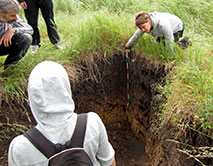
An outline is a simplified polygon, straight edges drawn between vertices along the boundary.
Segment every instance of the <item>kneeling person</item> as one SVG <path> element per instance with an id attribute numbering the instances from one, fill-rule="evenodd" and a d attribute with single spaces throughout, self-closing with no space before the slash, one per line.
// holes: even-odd
<path id="1" fill-rule="evenodd" d="M 5 61 L 4 65 L 4 69 L 6 69 L 9 65 L 17 63 L 22 57 L 24 57 L 31 44 L 32 40 L 32 36 L 33 31 L 32 27 L 20 19 L 17 14 L 18 14 L 20 9 L 18 4 L 13 0 L 0 0 L 0 56 L 7 55 L 8 55 Z"/>

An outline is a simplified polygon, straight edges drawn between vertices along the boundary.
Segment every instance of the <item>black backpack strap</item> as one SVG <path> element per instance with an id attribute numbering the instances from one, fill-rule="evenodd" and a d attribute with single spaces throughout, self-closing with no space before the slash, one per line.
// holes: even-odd
<path id="1" fill-rule="evenodd" d="M 73 148 L 76 147 L 81 147 L 83 148 L 84 139 L 86 130 L 87 120 L 87 114 L 85 113 L 81 114 L 78 114 L 78 117 L 75 129 L 72 137 L 70 141 L 71 141 L 71 145 Z"/>
<path id="2" fill-rule="evenodd" d="M 25 138 L 26 136 L 30 142 L 41 152 L 48 158 L 49 158 L 53 155 L 55 154 L 55 145 L 44 136 L 39 130 L 34 127 L 35 128 L 32 128 L 26 132 L 24 134 Z"/>
<path id="3" fill-rule="evenodd" d="M 61 151 L 62 150 L 73 147 L 82 147 L 83 149 L 83 145 L 85 134 L 87 122 L 87 114 L 85 113 L 83 114 L 78 114 L 77 121 L 73 135 L 70 141 L 69 141 L 64 145 L 58 144 L 54 144 L 50 141 L 37 129 L 35 127 L 31 129 L 24 133 L 24 136 L 27 137 L 30 142 L 41 152 L 48 158 Z"/>

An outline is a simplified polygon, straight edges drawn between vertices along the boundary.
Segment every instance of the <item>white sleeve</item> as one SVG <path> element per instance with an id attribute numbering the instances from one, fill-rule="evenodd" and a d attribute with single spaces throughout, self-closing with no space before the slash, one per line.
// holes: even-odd
<path id="1" fill-rule="evenodd" d="M 19 149 L 16 145 L 20 146 L 16 143 L 18 143 L 17 140 L 18 139 L 20 138 L 16 137 L 17 138 L 14 138 L 10 144 L 9 148 L 8 157 L 8 166 L 21 166 L 21 163 L 18 162 L 22 160 L 22 156 L 21 158 L 22 155 L 17 152 L 19 152 L 18 148 Z"/>
<path id="2" fill-rule="evenodd" d="M 48 164 L 46 157 L 33 146 L 31 142 L 29 142 L 27 138 L 25 136 L 21 135 L 16 137 L 15 137 L 10 144 L 9 148 L 8 157 L 8 166 L 30 166 L 28 165 L 35 166 L 47 166 Z"/>
<path id="3" fill-rule="evenodd" d="M 127 44 L 130 48 L 138 39 L 138 38 L 142 36 L 143 34 L 143 32 L 139 29 L 137 29 L 132 37 L 128 40 Z"/>
<path id="4" fill-rule="evenodd" d="M 97 158 L 101 164 L 103 166 L 107 166 L 111 165 L 114 159 L 115 152 L 112 146 L 108 140 L 108 137 L 106 129 L 102 121 L 98 115 L 96 113 L 97 117 L 97 121 L 100 133 L 99 140 L 99 146 L 96 157 L 97 157 Z"/>

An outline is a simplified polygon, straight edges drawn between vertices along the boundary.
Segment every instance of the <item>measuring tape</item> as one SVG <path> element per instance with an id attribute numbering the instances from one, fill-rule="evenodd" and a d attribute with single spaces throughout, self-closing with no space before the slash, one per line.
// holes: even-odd
<path id="1" fill-rule="evenodd" d="M 130 87 L 129 72 L 129 61 L 128 52 L 128 48 L 126 51 L 126 68 L 127 82 L 127 108 L 129 106 L 130 102 Z"/>

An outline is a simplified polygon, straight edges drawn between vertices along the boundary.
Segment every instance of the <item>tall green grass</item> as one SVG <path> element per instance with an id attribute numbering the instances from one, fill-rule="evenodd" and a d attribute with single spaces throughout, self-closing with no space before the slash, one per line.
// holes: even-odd
<path id="1" fill-rule="evenodd" d="M 181 123 L 187 122 L 187 124 L 195 126 L 197 124 L 210 134 L 213 127 L 212 119 L 213 115 L 213 74 L 212 76 L 213 70 L 213 56 L 209 56 L 209 51 L 201 49 L 199 50 L 192 50 L 186 53 L 186 57 L 184 61 L 180 62 L 176 68 L 172 76 L 172 81 L 167 83 L 166 87 L 163 87 L 164 93 L 167 97 L 167 102 L 164 107 L 165 111 L 164 113 L 164 117 L 167 117 L 169 114 L 173 116 L 173 121 L 176 123 Z"/>
<path id="2" fill-rule="evenodd" d="M 100 0 L 77 0 L 79 1 L 73 0 L 64 0 L 58 1 L 60 0 L 55 0 L 56 11 L 57 10 L 66 11 L 70 13 L 75 13 L 80 12 L 85 10 L 96 11 L 104 9 L 108 9 L 112 12 L 117 12 L 128 11 L 132 6 L 133 8 L 135 2 L 135 5 L 137 1 L 135 0 L 127 0 L 123 1 L 117 0 L 111 1 L 113 0 L 104 0 L 106 1 Z"/>
<path id="3" fill-rule="evenodd" d="M 154 1 L 150 0 L 144 1 L 133 0 L 123 1 L 122 4 L 114 1 L 85 0 L 87 1 L 80 1 L 80 12 L 77 14 L 79 19 L 77 34 L 77 38 L 73 49 L 78 50 L 79 55 L 85 55 L 91 53 L 95 54 L 104 52 L 111 53 L 113 49 L 122 50 L 125 43 L 137 28 L 134 25 L 134 20 L 135 14 L 141 10 L 151 12 L 156 10 L 159 11 L 172 13 L 180 17 L 186 24 L 184 36 L 188 36 L 193 43 L 191 47 L 184 51 L 178 50 L 176 55 L 173 58 L 168 56 L 165 49 L 160 45 L 149 35 L 145 35 L 137 41 L 133 49 L 140 54 L 145 52 L 147 56 L 152 56 L 165 61 L 176 64 L 175 70 L 173 70 L 170 77 L 167 85 L 163 88 L 163 92 L 167 99 L 164 109 L 166 114 L 162 114 L 163 118 L 167 119 L 169 114 L 171 114 L 175 123 L 182 123 L 184 120 L 191 124 L 190 120 L 196 121 L 206 130 L 211 131 L 213 126 L 212 119 L 213 114 L 212 103 L 213 90 L 212 83 L 212 64 L 213 26 L 213 20 L 211 17 L 213 10 L 213 2 L 208 0 L 202 1 L 186 1 L 182 0 L 178 1 Z M 86 11 L 82 12 L 82 7 L 85 8 Z"/>
<path id="4" fill-rule="evenodd" d="M 89 14 L 83 22 L 79 25 L 78 34 L 79 34 L 78 39 L 75 43 L 75 48 L 81 52 L 81 54 L 85 55 L 89 53 L 95 54 L 97 53 L 101 53 L 105 52 L 110 53 L 114 50 L 118 49 L 119 50 L 124 45 L 124 41 L 123 32 L 128 31 L 126 27 L 125 23 L 127 19 L 124 17 L 121 22 L 121 15 L 112 14 L 112 15 L 106 11 L 100 11 L 98 12 L 94 12 Z"/>

